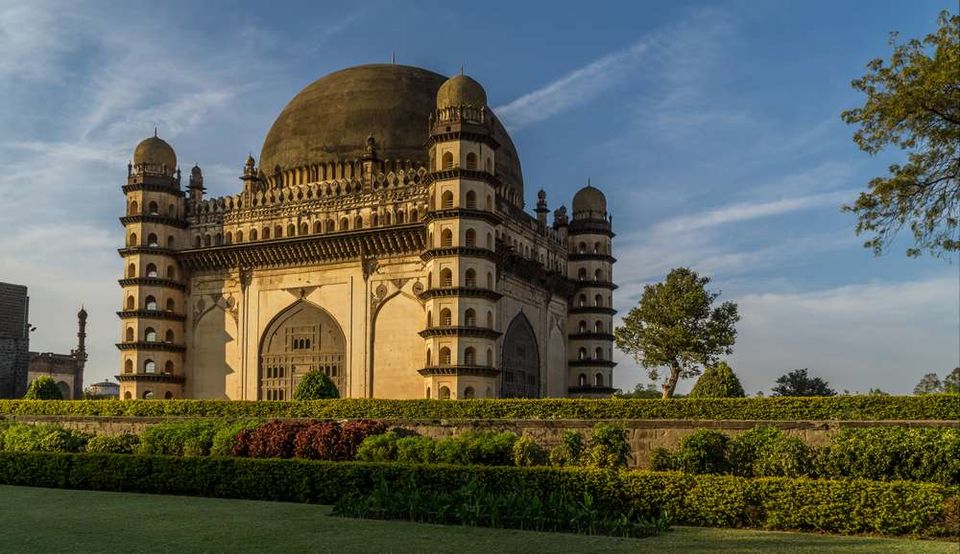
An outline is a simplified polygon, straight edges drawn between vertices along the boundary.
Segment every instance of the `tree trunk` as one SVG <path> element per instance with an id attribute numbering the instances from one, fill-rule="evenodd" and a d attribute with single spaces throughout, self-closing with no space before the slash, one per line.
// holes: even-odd
<path id="1" fill-rule="evenodd" d="M 666 382 L 662 386 L 662 398 L 665 399 L 671 398 L 673 395 L 680 376 L 680 368 L 678 364 L 673 364 L 671 367 L 671 372 L 669 377 Z"/>

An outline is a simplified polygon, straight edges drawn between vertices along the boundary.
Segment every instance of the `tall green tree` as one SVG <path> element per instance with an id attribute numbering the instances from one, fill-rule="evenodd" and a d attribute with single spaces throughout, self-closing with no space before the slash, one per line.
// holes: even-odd
<path id="1" fill-rule="evenodd" d="M 808 374 L 808 367 L 791 371 L 776 380 L 776 385 L 772 390 L 772 396 L 832 396 L 836 395 L 836 391 L 829 387 L 829 384 L 823 379 L 819 377 L 810 377 Z"/>
<path id="2" fill-rule="evenodd" d="M 687 268 L 676 268 L 671 271 L 663 282 L 645 286 L 641 300 L 625 317 L 622 326 L 616 328 L 614 334 L 617 347 L 647 369 L 651 379 L 658 380 L 658 368 L 666 366 L 670 371 L 661 388 L 663 398 L 671 398 L 680 379 L 700 375 L 703 366 L 715 364 L 720 355 L 730 354 L 736 337 L 735 325 L 739 318 L 736 303 L 728 302 L 712 307 L 720 293 L 708 291 L 706 287 L 710 280 Z"/>
<path id="3" fill-rule="evenodd" d="M 943 392 L 944 388 L 936 373 L 928 373 L 923 375 L 913 391 L 915 395 L 933 394 Z"/>
<path id="4" fill-rule="evenodd" d="M 857 215 L 857 233 L 871 235 L 864 245 L 879 255 L 885 250 L 901 228 L 907 226 L 912 232 L 915 244 L 906 251 L 908 256 L 918 256 L 925 250 L 936 256 L 960 250 L 958 221 L 960 217 L 960 17 L 945 11 L 940 13 L 938 30 L 924 38 L 898 43 L 896 32 L 891 37 L 892 53 L 888 62 L 879 58 L 867 63 L 867 74 L 852 82 L 852 86 L 866 95 L 864 106 L 843 112 L 842 117 L 846 123 L 858 126 L 853 139 L 864 152 L 874 155 L 891 146 L 906 152 L 906 162 L 889 165 L 888 174 L 870 179 L 868 192 L 862 192 L 854 203 L 843 208 Z"/>
<path id="5" fill-rule="evenodd" d="M 956 367 L 943 378 L 943 386 L 944 392 L 951 393 L 960 393 L 960 367 Z"/>
<path id="6" fill-rule="evenodd" d="M 54 379 L 48 376 L 40 376 L 31 382 L 24 396 L 24 399 L 43 400 L 62 400 L 63 398 L 61 390 L 57 385 Z"/>

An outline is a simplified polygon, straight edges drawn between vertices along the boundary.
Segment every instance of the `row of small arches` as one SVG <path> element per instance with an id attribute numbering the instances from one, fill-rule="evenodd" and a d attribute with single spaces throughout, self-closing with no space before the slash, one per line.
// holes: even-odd
<path id="1" fill-rule="evenodd" d="M 149 400 L 155 399 L 155 395 L 153 391 L 147 390 L 142 393 L 142 399 Z M 175 397 L 171 391 L 167 391 L 164 395 L 164 399 L 172 399 Z M 132 400 L 132 394 L 130 391 L 126 391 L 124 395 L 124 400 Z"/>
<path id="2" fill-rule="evenodd" d="M 578 386 L 582 387 L 586 387 L 590 385 L 587 374 L 580 373 L 578 377 Z M 604 376 L 600 373 L 596 373 L 594 377 L 593 385 L 597 387 L 604 387 Z"/>
<path id="3" fill-rule="evenodd" d="M 463 391 L 460 398 L 465 399 L 469 399 L 478 398 L 475 389 L 471 386 L 466 386 Z M 438 394 L 437 399 L 444 400 L 449 400 L 451 397 L 451 392 L 449 387 L 445 386 L 441 386 L 438 390 Z M 484 398 L 491 398 L 494 396 L 491 388 L 487 386 Z M 431 399 L 431 387 L 426 387 L 425 396 L 427 399 Z"/>
<path id="4" fill-rule="evenodd" d="M 441 193 L 439 205 L 439 209 L 446 210 L 455 208 L 454 197 L 452 191 L 448 190 Z M 475 191 L 469 190 L 464 194 L 464 201 L 461 207 L 468 209 L 474 210 L 478 208 L 477 199 L 477 195 Z M 485 208 L 488 212 L 493 210 L 493 203 L 492 196 L 487 194 L 485 204 Z"/>
<path id="5" fill-rule="evenodd" d="M 127 241 L 127 246 L 130 247 L 143 246 L 157 248 L 161 247 L 161 245 L 158 237 L 154 232 L 147 235 L 146 239 L 143 243 L 138 242 L 139 238 L 137 234 L 134 232 L 129 234 Z M 176 244 L 175 238 L 171 235 L 167 237 L 166 244 L 166 248 L 174 249 Z"/>
<path id="6" fill-rule="evenodd" d="M 154 343 L 158 342 L 158 332 L 152 327 L 146 327 L 143 336 L 143 341 L 146 342 Z M 127 327 L 125 333 L 125 342 L 136 342 L 136 333 L 133 327 Z M 168 329 L 165 333 L 163 343 L 174 344 L 175 336 L 173 329 Z"/>
<path id="7" fill-rule="evenodd" d="M 593 281 L 602 282 L 605 280 L 604 278 L 606 274 L 603 270 L 598 268 L 593 273 Z M 585 268 L 580 268 L 578 271 L 578 280 L 583 281 L 588 280 L 588 270 Z"/>
<path id="8" fill-rule="evenodd" d="M 598 347 L 594 350 L 592 359 L 589 356 L 588 351 L 586 347 L 582 347 L 578 349 L 577 360 L 604 360 L 604 352 L 602 348 Z M 612 350 L 609 351 L 610 356 L 609 359 L 612 359 Z"/>
<path id="9" fill-rule="evenodd" d="M 468 288 L 478 288 L 477 272 L 472 268 L 467 268 L 464 273 L 462 286 Z M 454 287 L 453 272 L 448 268 L 444 268 L 440 272 L 439 288 L 449 288 Z M 487 272 L 486 277 L 486 289 L 494 290 L 494 277 L 492 272 Z M 433 288 L 433 273 L 429 271 L 427 279 L 429 288 Z"/>
<path id="10" fill-rule="evenodd" d="M 609 245 L 606 245 L 600 242 L 594 242 L 592 249 L 592 254 L 609 254 L 610 252 Z M 581 242 L 577 245 L 577 249 L 576 253 L 582 254 L 589 253 L 588 246 L 586 242 Z"/>
<path id="11" fill-rule="evenodd" d="M 463 322 L 462 326 L 473 327 L 477 327 L 477 318 L 476 311 L 472 308 L 468 308 L 464 313 Z M 452 314 L 451 310 L 447 308 L 440 309 L 438 323 L 440 327 L 452 326 Z M 493 311 L 488 310 L 486 314 L 486 327 L 492 329 L 494 325 Z M 427 315 L 427 327 L 433 327 L 433 315 L 432 310 L 428 310 Z"/>
<path id="12" fill-rule="evenodd" d="M 604 323 L 600 320 L 596 320 L 593 327 L 593 333 L 604 333 Z M 586 321 L 580 320 L 578 323 L 577 333 L 588 333 L 588 325 Z"/>
<path id="13" fill-rule="evenodd" d="M 158 365 L 153 359 L 146 359 L 141 366 L 141 373 L 152 374 L 158 373 Z M 124 365 L 124 373 L 130 374 L 134 373 L 134 362 L 130 359 L 126 359 Z M 175 367 L 173 361 L 168 361 L 164 364 L 163 373 L 168 374 L 172 374 Z"/>
<path id="14" fill-rule="evenodd" d="M 452 152 L 447 151 L 441 157 L 441 170 L 451 170 L 458 166 L 455 162 Z M 474 151 L 466 154 L 465 163 L 465 168 L 468 170 L 479 170 L 478 157 Z M 489 157 L 484 160 L 484 170 L 488 173 L 492 173 L 492 161 Z"/>
<path id="15" fill-rule="evenodd" d="M 148 202 L 146 209 L 142 213 L 140 210 L 140 206 L 135 199 L 128 204 L 127 211 L 127 215 L 145 215 L 160 216 L 160 209 L 158 203 L 154 201 Z M 173 218 L 177 218 L 177 209 L 176 205 L 172 203 L 168 205 L 167 216 Z"/>
<path id="16" fill-rule="evenodd" d="M 612 307 L 612 296 L 608 300 L 605 305 L 603 296 L 600 294 L 595 294 L 593 301 L 593 307 Z M 589 307 L 588 302 L 588 297 L 584 294 L 580 294 L 578 297 L 576 306 L 581 308 L 585 307 Z"/>
<path id="17" fill-rule="evenodd" d="M 447 248 L 455 246 L 453 236 L 453 231 L 450 229 L 444 229 L 441 231 L 440 248 Z M 477 247 L 477 232 L 472 228 L 467 228 L 464 233 L 464 246 L 469 247 Z M 485 247 L 489 250 L 494 250 L 494 239 L 492 233 L 486 233 Z M 428 243 L 434 244 L 434 234 L 430 232 L 428 238 Z"/>
<path id="18" fill-rule="evenodd" d="M 478 355 L 476 350 L 473 346 L 469 346 L 464 349 L 461 361 L 458 365 L 463 365 L 474 366 L 478 365 Z M 438 350 L 437 366 L 450 366 L 452 358 L 451 348 L 443 346 Z M 493 350 L 488 348 L 485 355 L 485 367 L 494 367 L 494 357 Z M 426 365 L 429 367 L 433 366 L 432 349 L 428 348 L 426 352 Z"/>
<path id="19" fill-rule="evenodd" d="M 148 263 L 145 267 L 144 277 L 151 278 L 159 278 L 160 274 L 157 265 L 153 263 Z M 172 265 L 168 265 L 164 274 L 164 278 L 175 281 L 177 273 L 176 268 Z M 126 278 L 137 278 L 137 268 L 135 263 L 130 263 L 127 268 Z"/>
<path id="20" fill-rule="evenodd" d="M 159 311 L 159 304 L 156 298 L 153 295 L 149 295 L 144 298 L 143 309 L 149 311 Z M 136 299 L 133 295 L 129 295 L 126 300 L 125 309 L 129 311 L 136 310 L 137 308 L 137 303 Z M 165 311 L 172 312 L 175 310 L 175 302 L 173 298 L 167 298 L 165 306 Z"/>

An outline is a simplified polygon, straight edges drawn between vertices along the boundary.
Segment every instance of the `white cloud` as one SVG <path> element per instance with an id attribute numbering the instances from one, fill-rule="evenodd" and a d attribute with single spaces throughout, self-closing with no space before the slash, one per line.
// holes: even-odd
<path id="1" fill-rule="evenodd" d="M 62 57 L 75 49 L 77 29 L 82 29 L 84 21 L 65 3 L 34 0 L 28 2 L 10 2 L 0 6 L 0 78 L 33 82 L 62 82 L 65 74 L 58 62 Z"/>

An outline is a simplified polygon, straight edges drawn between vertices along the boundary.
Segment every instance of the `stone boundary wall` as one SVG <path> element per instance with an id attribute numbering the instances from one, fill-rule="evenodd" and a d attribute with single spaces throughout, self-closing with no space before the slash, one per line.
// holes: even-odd
<path id="1" fill-rule="evenodd" d="M 960 421 L 951 420 L 900 421 L 896 420 L 854 421 L 702 420 L 647 419 L 643 420 L 602 420 L 623 425 L 627 431 L 627 439 L 632 451 L 630 467 L 648 468 L 650 453 L 656 447 L 675 449 L 684 437 L 699 429 L 711 429 L 735 435 L 759 425 L 775 427 L 800 438 L 812 446 L 823 446 L 829 443 L 831 436 L 843 428 L 898 426 L 909 427 L 950 427 L 960 429 Z M 577 431 L 588 437 L 598 420 L 533 420 L 499 419 L 467 420 L 460 419 L 438 420 L 384 420 L 393 428 L 400 428 L 433 438 L 451 437 L 467 431 L 485 430 L 496 431 L 512 431 L 519 435 L 529 435 L 546 448 L 557 445 L 564 431 Z M 57 424 L 66 428 L 101 434 L 138 433 L 151 426 L 170 421 L 204 419 L 195 417 L 55 416 L 0 415 L 0 419 L 6 419 L 28 424 Z M 293 422 L 297 418 L 282 418 Z"/>

